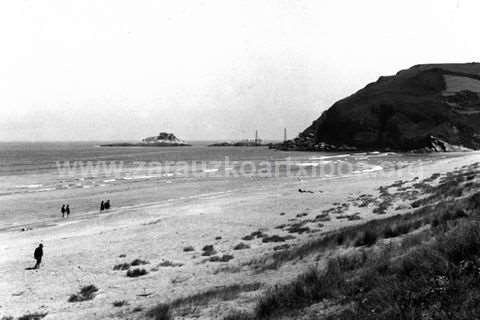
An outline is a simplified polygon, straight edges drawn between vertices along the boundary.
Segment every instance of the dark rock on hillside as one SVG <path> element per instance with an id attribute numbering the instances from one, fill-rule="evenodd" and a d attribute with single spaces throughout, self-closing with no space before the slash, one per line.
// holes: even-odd
<path id="1" fill-rule="evenodd" d="M 276 145 L 277 149 L 290 150 L 329 151 L 382 150 L 411 151 L 454 151 L 480 148 L 480 63 L 467 63 L 465 64 L 438 64 L 420 65 L 398 72 L 395 76 L 382 77 L 354 94 L 337 102 L 308 127 L 295 139 Z"/>

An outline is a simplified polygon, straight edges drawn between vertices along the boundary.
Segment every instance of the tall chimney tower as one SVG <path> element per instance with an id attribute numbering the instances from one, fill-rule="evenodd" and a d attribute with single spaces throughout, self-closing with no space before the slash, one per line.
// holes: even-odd
<path id="1" fill-rule="evenodd" d="M 288 141 L 287 140 L 287 128 L 284 128 L 284 142 Z"/>
<path id="2" fill-rule="evenodd" d="M 259 144 L 258 143 L 258 130 L 256 130 L 255 135 L 255 145 Z"/>

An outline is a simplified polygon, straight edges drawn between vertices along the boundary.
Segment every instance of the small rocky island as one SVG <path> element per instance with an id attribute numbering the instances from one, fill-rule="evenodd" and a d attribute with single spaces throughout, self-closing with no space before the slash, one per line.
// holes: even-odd
<path id="1" fill-rule="evenodd" d="M 156 136 L 148 137 L 143 139 L 139 142 L 133 143 L 125 142 L 119 143 L 103 144 L 99 146 L 103 147 L 171 147 L 192 146 L 184 141 L 179 139 L 172 133 L 161 132 Z"/>

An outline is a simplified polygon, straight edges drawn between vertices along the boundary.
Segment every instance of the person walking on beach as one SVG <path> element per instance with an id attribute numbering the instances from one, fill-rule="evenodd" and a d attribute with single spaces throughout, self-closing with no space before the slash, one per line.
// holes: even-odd
<path id="1" fill-rule="evenodd" d="M 63 204 L 61 208 L 62 218 L 66 217 L 65 216 L 66 209 L 65 208 L 65 204 Z"/>
<path id="2" fill-rule="evenodd" d="M 100 206 L 100 211 L 103 211 L 105 208 L 104 202 L 102 199 Z"/>
<path id="3" fill-rule="evenodd" d="M 41 242 L 38 247 L 35 249 L 34 253 L 34 257 L 36 261 L 36 263 L 34 267 L 34 269 L 39 269 L 43 255 L 43 245 Z"/>
<path id="4" fill-rule="evenodd" d="M 110 200 L 107 200 L 104 205 L 105 210 L 106 210 L 110 209 Z"/>
<path id="5" fill-rule="evenodd" d="M 65 210 L 66 210 L 67 219 L 70 213 L 70 208 L 68 203 Z"/>

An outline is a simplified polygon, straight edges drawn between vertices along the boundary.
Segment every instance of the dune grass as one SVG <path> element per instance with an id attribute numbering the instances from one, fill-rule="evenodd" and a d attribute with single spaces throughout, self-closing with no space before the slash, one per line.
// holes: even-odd
<path id="1" fill-rule="evenodd" d="M 98 289 L 95 285 L 89 285 L 82 287 L 79 292 L 80 293 L 74 294 L 73 294 L 69 297 L 68 302 L 80 302 L 84 301 L 91 300 L 95 297 L 95 293 L 99 290 Z"/>
<path id="2" fill-rule="evenodd" d="M 440 204 L 422 210 L 423 218 L 420 224 L 419 216 L 412 215 L 403 220 L 404 225 L 399 224 L 402 220 L 396 221 L 397 232 L 391 233 L 391 229 L 384 228 L 383 233 L 377 232 L 378 228 L 366 229 L 378 236 L 387 233 L 391 239 L 397 235 L 405 235 L 396 241 L 372 247 L 367 246 L 374 240 L 369 241 L 349 254 L 329 259 L 326 267 L 322 269 L 313 268 L 289 283 L 269 288 L 257 301 L 255 309 L 249 314 L 242 312 L 233 313 L 224 319 L 269 319 L 279 316 L 292 315 L 306 307 L 324 301 L 332 301 L 343 306 L 343 311 L 330 315 L 327 319 L 368 319 L 377 320 L 416 319 L 480 319 L 480 237 L 480 192 L 467 198 Z M 418 226 L 426 226 L 428 221 L 428 227 L 418 230 Z"/>
<path id="3" fill-rule="evenodd" d="M 128 304 L 126 300 L 119 300 L 115 301 L 111 304 L 115 307 L 120 307 L 124 306 Z"/>
<path id="4" fill-rule="evenodd" d="M 181 314 L 188 314 L 200 306 L 204 306 L 208 304 L 212 301 L 228 301 L 236 299 L 242 292 L 250 292 L 259 290 L 262 286 L 262 284 L 258 282 L 242 284 L 237 284 L 226 286 L 217 287 L 201 292 L 188 296 L 176 299 L 168 303 L 162 303 L 149 310 L 146 315 L 149 317 L 153 317 L 153 315 L 159 315 L 159 318 L 153 318 L 156 319 L 172 319 L 167 317 L 161 318 L 161 317 L 168 314 L 171 318 L 175 312 Z"/>
<path id="5" fill-rule="evenodd" d="M 149 272 L 142 268 L 134 268 L 136 269 L 131 269 L 127 271 L 126 276 L 129 277 L 139 277 L 148 274 L 148 273 Z"/>
<path id="6" fill-rule="evenodd" d="M 132 266 L 137 266 L 142 265 L 149 264 L 149 262 L 145 260 L 139 259 L 135 259 L 129 264 Z"/>
<path id="7" fill-rule="evenodd" d="M 159 304 L 147 312 L 147 317 L 152 318 L 155 320 L 172 320 L 173 318 L 171 313 L 170 306 L 167 304 Z"/>
<path id="8" fill-rule="evenodd" d="M 130 268 L 130 264 L 128 263 L 122 263 L 115 265 L 113 268 L 113 270 L 128 270 Z"/>
<path id="9" fill-rule="evenodd" d="M 18 320 L 38 320 L 42 319 L 47 316 L 48 313 L 46 312 L 37 312 L 33 313 L 30 313 L 23 315 L 18 318 Z M 12 318 L 11 318 L 12 320 L 14 319 Z"/>

